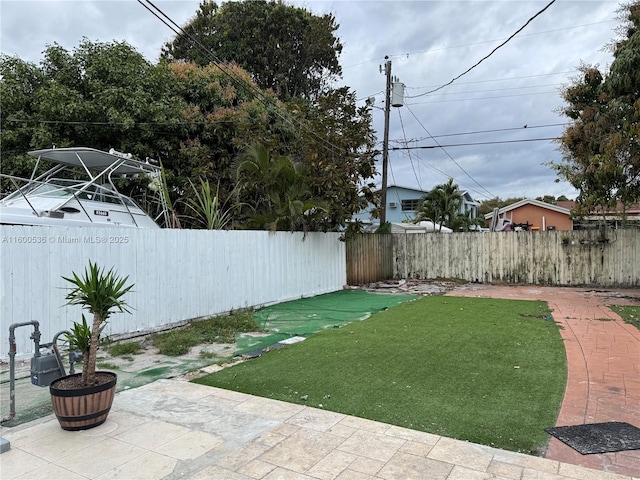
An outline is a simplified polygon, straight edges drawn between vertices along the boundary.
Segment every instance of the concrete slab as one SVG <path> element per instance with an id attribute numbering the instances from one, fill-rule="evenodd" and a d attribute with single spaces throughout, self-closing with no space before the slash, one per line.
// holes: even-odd
<path id="1" fill-rule="evenodd" d="M 53 415 L 11 428 L 1 427 L 0 434 L 14 443 L 11 450 L 0 456 L 0 468 L 3 480 L 29 478 L 33 473 L 50 478 L 90 479 L 127 478 L 178 480 L 215 479 L 310 479 L 365 478 L 374 479 L 429 478 L 438 480 L 506 478 L 550 478 L 559 479 L 594 478 L 616 480 L 632 480 L 631 476 L 603 472 L 567 464 L 554 460 L 520 454 L 303 406 L 271 400 L 186 382 L 182 379 L 164 379 L 116 394 L 111 414 L 105 424 L 87 431 L 71 432 L 62 430 Z"/>

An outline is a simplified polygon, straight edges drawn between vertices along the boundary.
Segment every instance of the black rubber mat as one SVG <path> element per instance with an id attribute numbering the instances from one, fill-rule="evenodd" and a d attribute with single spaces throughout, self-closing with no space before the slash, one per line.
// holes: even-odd
<path id="1" fill-rule="evenodd" d="M 544 430 L 583 455 L 592 454 L 633 450 L 640 450 L 640 428 L 625 422 L 604 422 L 606 423 L 585 424 L 579 425 L 548 428 Z"/>

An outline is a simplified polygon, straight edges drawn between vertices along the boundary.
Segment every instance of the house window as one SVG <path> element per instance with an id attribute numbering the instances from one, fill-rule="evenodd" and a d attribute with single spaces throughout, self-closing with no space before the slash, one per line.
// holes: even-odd
<path id="1" fill-rule="evenodd" d="M 420 200 L 418 199 L 410 199 L 408 200 L 402 200 L 401 204 L 402 210 L 403 211 L 417 211 Z"/>

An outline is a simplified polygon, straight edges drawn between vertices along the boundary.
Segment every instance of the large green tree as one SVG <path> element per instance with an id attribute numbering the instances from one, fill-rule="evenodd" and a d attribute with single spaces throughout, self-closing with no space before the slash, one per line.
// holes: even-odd
<path id="1" fill-rule="evenodd" d="M 315 219 L 314 230 L 333 230 L 338 226 L 343 227 L 353 215 L 367 206 L 368 202 L 375 202 L 373 177 L 376 175 L 374 147 L 376 138 L 371 127 L 371 111 L 366 107 L 357 107 L 355 93 L 346 87 L 327 92 L 311 105 L 288 103 L 293 116 L 300 119 L 299 128 L 301 134 L 290 147 L 304 164 L 308 177 L 308 183 L 313 196 L 323 198 L 328 209 L 325 215 Z"/>
<path id="2" fill-rule="evenodd" d="M 246 82 L 256 89 L 248 73 L 237 66 L 229 65 L 198 67 L 192 64 L 160 62 L 154 66 L 125 42 L 93 43 L 85 39 L 71 52 L 55 44 L 46 48 L 40 65 L 25 62 L 18 58 L 3 56 L 0 60 L 0 99 L 2 110 L 0 137 L 3 149 L 2 171 L 27 178 L 33 167 L 33 159 L 25 154 L 28 150 L 51 147 L 86 146 L 103 150 L 114 149 L 132 153 L 140 158 L 150 157 L 161 161 L 165 170 L 166 190 L 170 194 L 175 213 L 184 218 L 183 226 L 195 226 L 185 195 L 194 192 L 189 182 L 200 186 L 200 178 L 220 187 L 223 198 L 231 191 L 234 179 L 230 164 L 239 151 L 256 141 L 266 139 L 276 144 L 293 135 L 276 115 L 246 91 L 235 87 L 235 80 Z M 154 208 L 153 196 L 142 182 L 126 193 L 136 196 L 148 208 Z M 5 189 L 13 187 L 5 182 Z"/>
<path id="3" fill-rule="evenodd" d="M 273 90 L 282 101 L 295 97 L 313 99 L 320 95 L 331 80 L 342 72 L 337 58 L 342 50 L 342 45 L 334 33 L 338 28 L 334 16 L 330 14 L 320 16 L 314 15 L 305 9 L 288 5 L 281 1 L 256 0 L 239 2 L 226 2 L 220 6 L 209 0 L 204 0 L 193 18 L 183 28 L 184 32 L 163 46 L 162 56 L 170 60 L 191 61 L 203 67 L 211 62 L 235 62 L 249 72 L 259 88 Z"/>
<path id="4" fill-rule="evenodd" d="M 275 158 L 288 157 L 305 177 L 304 188 L 298 192 L 290 191 L 288 198 L 320 199 L 327 209 L 306 210 L 305 222 L 289 221 L 289 229 L 334 230 L 345 225 L 371 196 L 371 179 L 375 175 L 374 142 L 370 112 L 365 108 L 357 108 L 355 94 L 346 87 L 327 91 L 312 101 L 298 99 L 282 102 L 272 93 L 261 91 L 248 72 L 234 64 L 210 64 L 199 66 L 191 62 L 161 62 L 152 65 L 125 42 L 93 43 L 86 40 L 70 52 L 57 45 L 47 47 L 40 65 L 32 64 L 15 57 L 2 57 L 0 63 L 1 142 L 3 147 L 2 172 L 27 177 L 33 167 L 32 159 L 24 154 L 28 150 L 48 147 L 85 146 L 106 150 L 110 148 L 160 160 L 164 168 L 163 184 L 153 186 L 169 194 L 174 215 L 184 227 L 202 226 L 188 197 L 196 194 L 193 186 L 208 185 L 219 205 L 229 205 L 232 200 L 248 206 L 256 190 L 245 189 L 239 196 L 236 190 L 236 159 L 253 145 L 262 144 Z M 149 208 L 157 207 L 152 200 L 154 195 L 142 181 L 127 192 Z M 244 215 L 226 224 L 239 227 Z M 270 229 L 273 222 L 265 221 L 262 226 Z"/>
<path id="5" fill-rule="evenodd" d="M 173 172 L 195 182 L 195 177 L 205 178 L 220 185 L 219 192 L 223 201 L 228 198 L 236 184 L 237 167 L 233 164 L 247 159 L 247 154 L 257 144 L 265 148 L 271 161 L 285 157 L 295 164 L 297 172 L 304 172 L 305 188 L 295 195 L 322 202 L 326 209 L 315 210 L 312 216 L 307 210 L 304 223 L 279 221 L 278 228 L 288 225 L 293 229 L 318 230 L 334 230 L 342 226 L 372 198 L 372 177 L 376 174 L 373 150 L 375 139 L 371 125 L 370 110 L 356 107 L 355 94 L 346 87 L 330 91 L 313 102 L 293 100 L 283 103 L 266 93 L 260 98 L 253 98 L 246 90 L 236 87 L 227 74 L 214 64 L 200 67 L 192 63 L 177 62 L 170 64 L 175 76 L 176 90 L 188 103 L 188 120 L 193 124 L 188 141 L 181 145 L 179 165 L 173 165 Z M 265 167 L 263 181 L 254 175 L 251 186 L 233 194 L 242 208 L 243 218 L 248 219 L 247 206 L 264 214 L 264 205 L 258 204 L 261 197 L 251 196 L 260 190 L 269 189 L 269 169 Z M 274 223 L 269 215 L 263 215 L 263 222 L 252 221 L 251 228 L 273 228 Z M 238 78 L 251 83 L 247 73 L 238 67 L 226 66 L 226 73 L 238 71 Z M 237 218 L 234 225 L 239 227 Z"/>
<path id="6" fill-rule="evenodd" d="M 613 46 L 614 59 L 608 73 L 601 72 L 597 66 L 581 65 L 581 75 L 562 92 L 566 105 L 560 111 L 572 121 L 559 140 L 563 158 L 562 162 L 550 165 L 558 172 L 560 177 L 570 182 L 579 192 L 578 201 L 586 211 L 598 207 L 615 206 L 618 201 L 627 206 L 640 200 L 640 94 L 640 1 L 636 0 L 623 8 L 625 19 L 622 29 L 623 38 Z"/>
<path id="7" fill-rule="evenodd" d="M 238 154 L 256 142 L 279 145 L 293 135 L 291 126 L 284 123 L 274 110 L 282 106 L 266 106 L 247 91 L 236 86 L 237 81 L 245 82 L 255 88 L 247 72 L 235 65 L 209 65 L 201 67 L 189 62 L 175 62 L 168 65 L 174 93 L 185 103 L 179 114 L 187 132 L 180 141 L 173 156 L 164 163 L 168 172 L 167 179 L 170 189 L 175 195 L 177 214 L 183 217 L 183 225 L 189 227 L 197 226 L 199 222 L 193 222 L 191 209 L 185 208 L 189 201 L 184 196 L 194 191 L 190 184 L 200 185 L 202 180 L 217 188 L 220 204 L 230 202 L 236 179 L 233 163 Z M 270 100 L 276 105 L 278 100 L 271 96 Z"/>
<path id="8" fill-rule="evenodd" d="M 18 176 L 29 176 L 35 160 L 25 155 L 28 150 L 53 147 L 86 146 L 104 150 L 114 149 L 135 153 L 142 158 L 148 157 L 156 158 L 161 152 L 170 157 L 178 144 L 175 139 L 182 129 L 179 112 L 184 108 L 184 102 L 172 93 L 172 87 L 166 64 L 152 65 L 125 42 L 93 43 L 85 39 L 71 52 L 56 44 L 47 47 L 39 65 L 8 56 L 0 56 L 0 104 L 3 112 L 0 121 L 0 137 L 3 152 L 2 171 Z M 3 182 L 3 192 L 8 187 Z"/>
<path id="9" fill-rule="evenodd" d="M 153 65 L 125 42 L 93 43 L 85 39 L 71 52 L 56 44 L 46 48 L 43 59 L 38 66 L 15 57 L 2 56 L 0 60 L 0 92 L 2 99 L 2 137 L 3 149 L 24 151 L 30 148 L 43 148 L 52 146 L 88 145 L 100 149 L 116 148 L 148 155 L 162 148 L 167 134 L 177 132 L 181 126 L 177 113 L 182 107 L 182 101 L 173 95 L 166 64 Z"/>

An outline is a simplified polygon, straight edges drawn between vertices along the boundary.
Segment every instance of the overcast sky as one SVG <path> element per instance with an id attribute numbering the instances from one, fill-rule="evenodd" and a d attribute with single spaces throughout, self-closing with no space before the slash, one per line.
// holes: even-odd
<path id="1" fill-rule="evenodd" d="M 351 87 L 362 101 L 375 96 L 374 126 L 382 143 L 385 76 L 378 71 L 388 55 L 392 63 L 392 74 L 405 85 L 404 106 L 390 111 L 390 147 L 421 147 L 439 144 L 446 148 L 391 150 L 389 183 L 427 190 L 451 178 L 476 199 L 564 195 L 574 199 L 576 192 L 565 182 L 555 183 L 556 174 L 543 163 L 561 160 L 555 144 L 549 140 L 460 146 L 453 145 L 558 137 L 566 120 L 554 111 L 563 104 L 559 91 L 574 77 L 581 62 L 608 69 L 613 57 L 604 47 L 616 37 L 618 1 L 558 0 L 515 37 L 469 73 L 433 94 L 423 95 L 453 79 L 478 62 L 550 2 L 509 0 L 443 1 L 319 1 L 291 2 L 319 14 L 333 13 L 340 27 L 337 32 L 344 46 L 341 61 L 343 77 L 339 84 Z M 125 40 L 152 62 L 157 61 L 162 44 L 174 37 L 172 32 L 135 0 L 80 0 L 72 1 L 0 0 L 0 52 L 38 63 L 47 44 L 57 43 L 72 51 L 84 36 L 93 41 Z M 153 2 L 178 23 L 184 25 L 198 10 L 199 0 L 157 1 Z"/>

